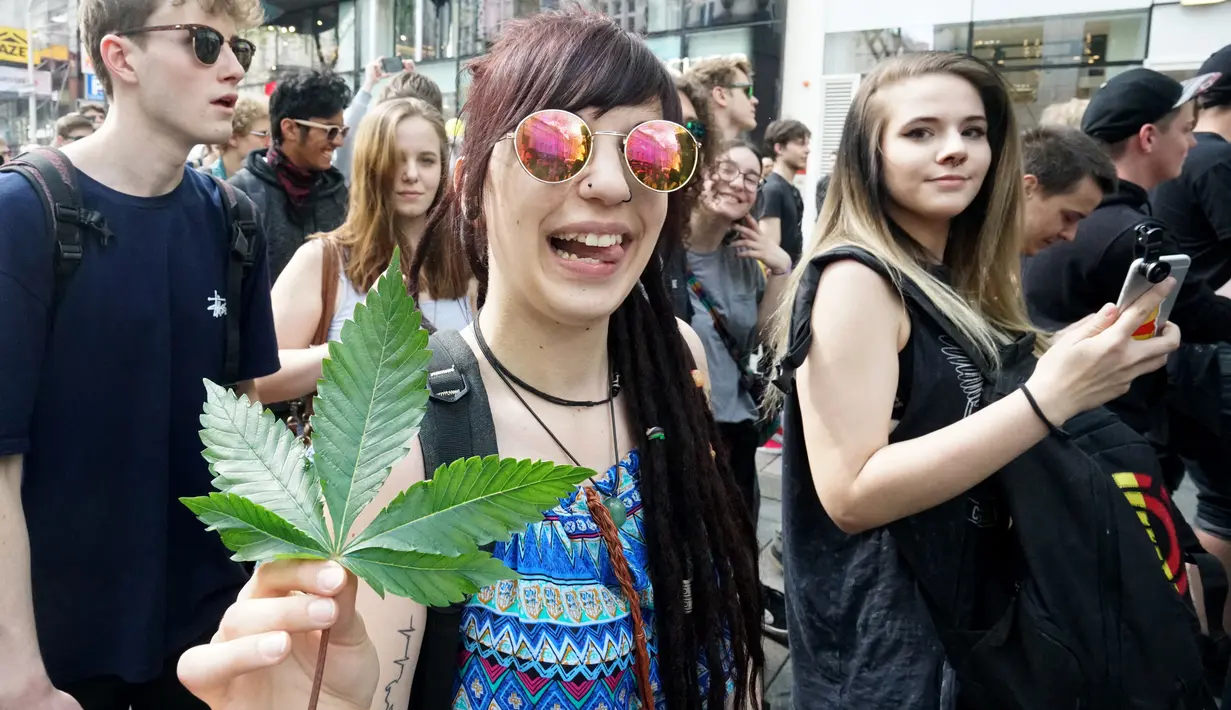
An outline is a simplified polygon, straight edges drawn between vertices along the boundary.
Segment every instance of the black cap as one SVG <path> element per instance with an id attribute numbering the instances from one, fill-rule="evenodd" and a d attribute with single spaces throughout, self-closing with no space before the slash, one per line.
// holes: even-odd
<path id="1" fill-rule="evenodd" d="M 1203 74 L 1181 83 L 1170 77 L 1148 68 L 1135 68 L 1119 74 L 1104 84 L 1091 100 L 1083 116 L 1082 129 L 1086 134 L 1110 144 L 1117 143 L 1137 133 L 1143 126 L 1158 122 L 1174 110 L 1188 102 L 1208 87 L 1217 77 Z"/>
<path id="2" fill-rule="evenodd" d="M 1198 74 L 1221 74 L 1204 94 L 1201 102 L 1202 106 L 1222 106 L 1231 105 L 1231 45 L 1227 45 L 1210 56 L 1199 69 Z"/>

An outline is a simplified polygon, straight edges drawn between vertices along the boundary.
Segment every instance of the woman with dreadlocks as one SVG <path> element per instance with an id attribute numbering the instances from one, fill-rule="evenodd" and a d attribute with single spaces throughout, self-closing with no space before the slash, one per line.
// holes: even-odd
<path id="1" fill-rule="evenodd" d="M 550 707 L 553 699 L 581 708 L 747 708 L 758 704 L 761 671 L 759 583 L 749 540 L 756 534 L 723 457 L 714 455 L 717 429 L 695 375 L 704 370 L 703 351 L 695 334 L 675 319 L 662 277 L 661 255 L 680 238 L 689 209 L 683 189 L 697 168 L 696 142 L 684 126 L 674 80 L 644 42 L 601 15 L 579 12 L 542 14 L 508 24 L 491 52 L 470 62 L 466 153 L 455 175 L 450 207 L 480 286 L 481 311 L 459 341 L 476 366 L 488 400 L 499 455 L 571 463 L 602 472 L 508 544 L 498 543 L 492 553 L 522 575 L 472 596 L 457 616 L 459 649 L 423 649 L 428 612 L 404 598 L 378 599 L 331 562 L 278 561 L 261 566 L 211 643 L 185 653 L 178 670 L 185 685 L 214 708 L 297 707 L 309 695 L 318 630 L 332 627 L 322 692 L 333 708 L 433 707 L 419 697 L 428 674 L 414 670 L 447 659 L 451 707 Z M 423 475 L 431 438 L 421 436 L 387 482 L 370 515 Z M 587 609 L 587 595 L 604 600 L 597 612 Z M 581 600 L 580 622 L 568 600 Z"/>

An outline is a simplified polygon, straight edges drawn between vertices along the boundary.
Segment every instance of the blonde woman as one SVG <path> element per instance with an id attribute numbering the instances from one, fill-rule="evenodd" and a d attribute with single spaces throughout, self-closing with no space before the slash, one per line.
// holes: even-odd
<path id="1" fill-rule="evenodd" d="M 212 175 L 225 180 L 241 169 L 245 158 L 249 153 L 269 146 L 270 122 L 268 100 L 263 97 L 244 96 L 239 99 L 235 106 L 232 121 L 232 134 L 227 143 L 216 147 L 219 156 L 205 168 Z"/>
<path id="2" fill-rule="evenodd" d="M 784 546 L 796 709 L 853 708 L 913 710 L 978 706 L 957 685 L 916 578 L 899 553 L 899 530 L 908 529 L 914 545 L 927 547 L 931 564 L 977 584 L 997 585 L 1009 575 L 1010 563 L 982 563 L 1012 555 L 1010 519 L 991 476 L 1074 416 L 1122 394 L 1137 375 L 1159 368 L 1180 339 L 1172 325 L 1154 340 L 1134 341 L 1130 335 L 1171 284 L 1162 285 L 1119 317 L 1110 305 L 1097 320 L 1060 339 L 1041 358 L 1023 388 L 984 407 L 976 355 L 998 363 L 1000 347 L 1032 332 L 1019 289 L 1022 160 L 1010 100 L 1004 83 L 992 68 L 964 54 L 920 53 L 887 60 L 863 81 L 847 119 L 829 190 L 806 263 L 793 274 L 785 302 L 794 304 L 794 316 L 777 324 L 778 350 L 802 358 L 785 412 L 784 473 Z M 908 280 L 981 352 L 967 352 L 898 288 Z M 1006 599 L 987 593 L 971 612 L 973 628 L 1005 614 Z M 823 255 L 840 245 L 859 247 L 869 259 L 828 259 Z"/>
<path id="3" fill-rule="evenodd" d="M 282 369 L 257 383 L 259 399 L 266 403 L 290 400 L 315 392 L 328 340 L 337 339 L 345 322 L 391 260 L 395 246 L 400 246 L 404 272 L 409 273 L 426 228 L 428 215 L 445 194 L 445 161 L 447 142 L 443 119 L 435 109 L 418 99 L 394 99 L 376 106 L 361 123 L 356 140 L 355 175 L 350 189 L 347 221 L 337 230 L 311 238 L 296 253 L 273 287 L 273 309 Z M 453 239 L 438 238 L 425 256 L 419 287 L 419 303 L 426 319 L 436 328 L 454 330 L 464 328 L 472 318 L 471 275 L 460 248 L 452 248 Z"/>

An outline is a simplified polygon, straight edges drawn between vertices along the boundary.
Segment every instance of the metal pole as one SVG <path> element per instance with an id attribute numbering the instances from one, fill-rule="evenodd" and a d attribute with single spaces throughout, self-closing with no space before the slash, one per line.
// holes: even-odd
<path id="1" fill-rule="evenodd" d="M 26 18 L 27 64 L 29 88 L 28 105 L 29 120 L 28 133 L 28 142 L 32 144 L 37 142 L 37 90 L 35 66 L 34 33 L 33 10 L 34 0 L 28 0 Z"/>

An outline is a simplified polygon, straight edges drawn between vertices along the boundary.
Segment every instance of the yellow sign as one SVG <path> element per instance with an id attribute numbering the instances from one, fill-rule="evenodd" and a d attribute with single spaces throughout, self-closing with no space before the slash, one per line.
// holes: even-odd
<path id="1" fill-rule="evenodd" d="M 18 28 L 0 26 L 0 62 L 26 65 L 28 61 L 27 56 L 28 41 L 26 31 Z M 69 57 L 68 47 L 61 45 L 55 45 L 37 51 L 35 56 L 36 64 L 49 59 L 67 61 Z"/>
<path id="2" fill-rule="evenodd" d="M 0 27 L 0 61 L 25 65 L 28 61 L 27 56 L 28 41 L 24 30 L 6 27 Z"/>

